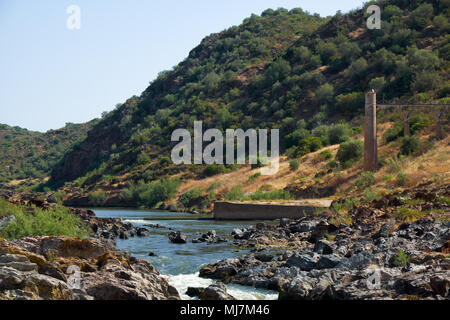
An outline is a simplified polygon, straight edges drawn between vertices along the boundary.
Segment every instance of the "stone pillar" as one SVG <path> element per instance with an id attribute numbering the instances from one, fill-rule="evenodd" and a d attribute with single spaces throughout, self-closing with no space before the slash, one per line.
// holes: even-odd
<path id="1" fill-rule="evenodd" d="M 435 110 L 436 118 L 436 135 L 437 139 L 442 140 L 444 137 L 442 127 L 442 118 L 444 113 L 445 107 L 441 110 Z"/>
<path id="2" fill-rule="evenodd" d="M 364 170 L 369 171 L 376 172 L 378 163 L 377 146 L 377 136 L 376 97 L 376 92 L 367 92 L 365 98 L 365 130 L 364 153 Z"/>
<path id="3" fill-rule="evenodd" d="M 411 111 L 407 111 L 405 107 L 403 107 L 402 110 L 404 126 L 404 137 L 408 137 L 412 134 L 410 134 L 410 129 L 409 122 L 411 114 Z"/>

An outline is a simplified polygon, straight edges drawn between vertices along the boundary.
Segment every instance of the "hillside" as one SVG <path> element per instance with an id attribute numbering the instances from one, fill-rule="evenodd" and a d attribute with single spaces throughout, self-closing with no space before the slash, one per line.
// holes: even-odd
<path id="1" fill-rule="evenodd" d="M 0 148 L 2 156 L 0 158 L 0 182 L 10 182 L 17 183 L 23 180 L 31 180 L 35 179 L 39 182 L 48 177 L 53 166 L 61 160 L 67 151 L 71 149 L 76 143 L 85 139 L 89 130 L 90 130 L 95 122 L 94 120 L 84 124 L 67 124 L 65 127 L 58 130 L 51 130 L 45 133 L 29 131 L 19 127 L 12 127 L 4 124 L 0 124 Z"/>
<path id="2" fill-rule="evenodd" d="M 353 139 L 360 140 L 365 90 L 372 89 L 377 91 L 379 99 L 389 101 L 448 102 L 450 98 L 450 44 L 449 1 L 414 1 L 391 0 L 377 2 L 382 8 L 382 30 L 370 30 L 366 28 L 367 15 L 363 9 L 344 14 L 338 13 L 329 19 L 312 16 L 301 10 L 266 10 L 261 16 L 253 15 L 240 25 L 207 37 L 173 70 L 162 72 L 139 97 L 132 97 L 93 126 L 86 139 L 75 145 L 53 169 L 48 187 L 54 188 L 62 186 L 70 204 L 154 206 L 174 198 L 187 207 L 205 207 L 214 199 L 232 197 L 229 193 L 255 193 L 280 198 L 302 196 L 299 187 L 306 194 L 320 196 L 323 191 L 312 192 L 307 188 L 319 189 L 322 182 L 325 196 L 338 192 L 329 183 L 332 175 L 342 176 L 346 169 L 352 178 L 347 181 L 352 186 L 361 170 L 360 157 L 349 163 L 336 157 L 339 145 Z M 304 180 L 296 171 L 281 178 L 273 177 L 266 183 L 249 187 L 244 186 L 255 173 L 247 166 L 174 166 L 170 160 L 170 134 L 177 128 L 192 128 L 195 120 L 202 120 L 204 128 L 281 128 L 282 151 L 288 159 L 282 163 L 282 170 L 287 171 L 293 158 L 302 163 L 302 170 L 311 171 L 312 178 Z M 382 139 L 386 150 L 380 164 L 383 168 L 391 161 L 397 161 L 398 150 L 408 143 L 419 145 L 402 156 L 416 159 L 434 148 L 442 153 L 437 159 L 448 161 L 448 151 L 442 141 L 437 143 L 432 135 L 434 120 L 432 115 L 419 109 L 413 120 L 415 138 L 401 138 L 401 113 L 388 111 L 380 113 L 381 126 L 388 130 Z M 331 149 L 323 168 L 307 160 L 317 152 L 321 154 L 326 149 Z M 449 116 L 447 112 L 443 120 L 448 132 Z M 406 174 L 403 167 L 394 174 Z M 381 181 L 385 175 L 375 177 Z M 256 175 L 250 182 L 259 180 Z"/>

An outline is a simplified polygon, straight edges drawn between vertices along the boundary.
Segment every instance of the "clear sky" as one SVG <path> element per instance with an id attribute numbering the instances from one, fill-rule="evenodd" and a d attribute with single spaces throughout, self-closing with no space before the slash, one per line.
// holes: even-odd
<path id="1" fill-rule="evenodd" d="M 63 127 L 66 122 L 80 123 L 99 117 L 103 111 L 109 111 L 133 95 L 139 95 L 157 75 L 161 71 L 170 69 L 184 59 L 193 48 L 206 36 L 238 24 L 253 13 L 259 14 L 266 9 L 282 7 L 289 9 L 297 7 L 325 16 L 332 15 L 338 10 L 345 12 L 362 6 L 362 0 L 193 0 L 44 0 L 35 1 L 14 0 L 0 0 L 0 123 L 41 131 Z M 66 25 L 69 15 L 66 11 L 70 5 L 78 5 L 81 10 L 81 30 L 69 30 Z"/>

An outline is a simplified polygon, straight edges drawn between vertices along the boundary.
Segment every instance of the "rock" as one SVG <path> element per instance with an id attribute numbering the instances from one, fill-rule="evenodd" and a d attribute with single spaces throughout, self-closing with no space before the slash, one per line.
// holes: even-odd
<path id="1" fill-rule="evenodd" d="M 290 267 L 297 267 L 301 269 L 301 270 L 308 271 L 315 269 L 317 267 L 317 263 L 319 259 L 319 255 L 315 254 L 312 255 L 296 253 L 288 259 L 287 260 L 285 264 Z"/>
<path id="2" fill-rule="evenodd" d="M 200 293 L 200 292 L 204 290 L 205 289 L 201 288 L 188 287 L 187 292 L 186 290 L 186 295 L 188 295 L 188 296 L 193 298 L 195 297 L 199 297 Z"/>
<path id="3" fill-rule="evenodd" d="M 199 290 L 198 297 L 202 300 L 236 300 L 236 299 L 227 293 L 227 291 L 226 286 L 222 283 L 216 283 L 202 290 Z"/>
<path id="4" fill-rule="evenodd" d="M 7 241 L 0 238 L 0 297 L 5 299 L 48 300 L 102 300 L 106 299 L 119 300 L 130 300 L 179 299 L 178 292 L 163 279 L 152 265 L 147 261 L 134 258 L 128 258 L 129 254 L 101 242 L 87 239 L 82 240 L 63 237 L 29 237 L 14 241 Z M 45 259 L 44 253 L 50 259 Z"/>
<path id="5" fill-rule="evenodd" d="M 137 231 L 137 236 L 140 237 L 146 237 L 150 235 L 150 231 L 148 229 L 144 228 L 138 228 Z"/>
<path id="6" fill-rule="evenodd" d="M 171 232 L 169 235 L 169 240 L 173 243 L 179 244 L 183 244 L 187 243 L 187 237 L 184 235 L 179 231 L 175 232 Z"/>
<path id="7" fill-rule="evenodd" d="M 334 252 L 333 245 L 331 242 L 324 239 L 320 239 L 322 240 L 317 241 L 314 248 L 314 252 L 319 253 L 317 254 L 322 254 L 326 255 L 331 254 Z"/>
<path id="8" fill-rule="evenodd" d="M 317 264 L 317 268 L 320 269 L 329 269 L 334 268 L 342 261 L 342 257 L 339 256 L 335 254 L 332 254 L 328 255 L 323 255 L 319 260 Z"/>
<path id="9" fill-rule="evenodd" d="M 318 223 L 317 221 L 311 220 L 313 221 L 309 221 L 301 222 L 295 225 L 293 225 L 290 227 L 290 231 L 293 233 L 298 233 L 311 232 L 314 230 Z"/>
<path id="10" fill-rule="evenodd" d="M 270 254 L 264 253 L 258 253 L 256 254 L 255 255 L 255 259 L 256 259 L 262 262 L 269 262 L 273 260 L 274 258 L 274 256 Z"/>

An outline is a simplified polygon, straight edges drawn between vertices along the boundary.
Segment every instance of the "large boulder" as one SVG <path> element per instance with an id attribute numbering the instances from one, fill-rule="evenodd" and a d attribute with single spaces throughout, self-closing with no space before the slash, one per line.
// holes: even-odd
<path id="1" fill-rule="evenodd" d="M 169 235 L 169 239 L 172 243 L 179 244 L 183 244 L 187 243 L 187 237 L 179 231 L 175 232 L 171 232 Z"/>

